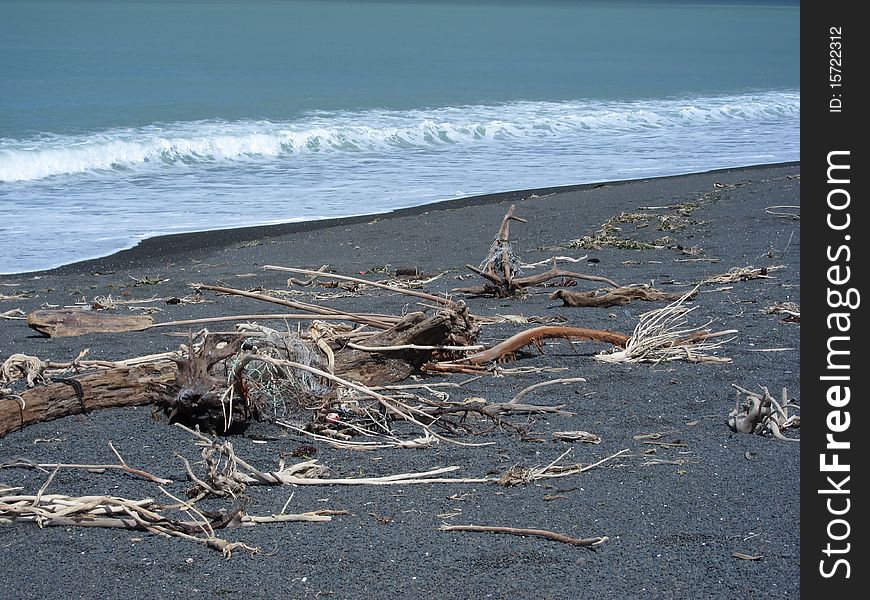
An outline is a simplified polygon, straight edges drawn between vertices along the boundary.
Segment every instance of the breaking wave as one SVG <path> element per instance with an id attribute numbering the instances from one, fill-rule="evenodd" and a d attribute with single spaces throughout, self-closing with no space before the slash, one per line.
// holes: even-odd
<path id="1" fill-rule="evenodd" d="M 45 134 L 22 140 L 0 138 L 0 182 L 26 182 L 61 176 L 107 175 L 194 168 L 207 165 L 281 162 L 321 154 L 368 154 L 378 156 L 414 152 L 442 151 L 454 145 L 470 149 L 477 145 L 501 145 L 510 146 L 576 140 L 585 136 L 600 140 L 602 134 L 625 136 L 711 127 L 733 127 L 743 130 L 767 124 L 796 121 L 800 115 L 800 93 L 793 91 L 626 102 L 584 100 L 564 102 L 524 102 L 400 111 L 376 110 L 353 112 L 309 113 L 295 120 L 280 122 L 257 120 L 227 122 L 215 120 L 159 124 L 76 135 Z"/>

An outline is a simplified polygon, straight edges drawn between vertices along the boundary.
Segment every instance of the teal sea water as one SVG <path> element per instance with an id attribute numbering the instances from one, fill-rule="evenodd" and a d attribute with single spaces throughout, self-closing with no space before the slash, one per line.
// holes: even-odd
<path id="1" fill-rule="evenodd" d="M 592 0 L 476 2 L 425 1 L 407 2 L 256 0 L 0 1 L 0 212 L 0 274 L 36 270 L 115 252 L 152 235 L 371 213 L 479 193 L 671 174 L 800 159 L 799 2 L 597 2 Z"/>

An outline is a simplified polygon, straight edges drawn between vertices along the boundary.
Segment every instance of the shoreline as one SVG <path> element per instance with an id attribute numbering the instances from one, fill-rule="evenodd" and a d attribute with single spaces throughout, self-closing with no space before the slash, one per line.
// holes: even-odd
<path id="1" fill-rule="evenodd" d="M 184 252 L 213 250 L 257 240 L 364 223 L 374 219 L 383 220 L 414 216 L 433 211 L 453 210 L 468 207 L 519 201 L 533 195 L 538 196 L 595 189 L 600 187 L 659 181 L 663 182 L 695 175 L 708 175 L 736 171 L 747 171 L 799 165 L 799 160 L 696 171 L 681 174 L 544 187 L 489 193 L 445 200 L 379 213 L 370 213 L 346 217 L 338 217 L 306 221 L 295 221 L 273 224 L 212 229 L 153 236 L 141 240 L 134 246 L 103 256 L 81 260 L 47 269 L 0 274 L 0 280 L 39 276 L 84 273 L 94 270 L 104 270 L 124 268 L 162 256 L 167 257 Z"/>
<path id="2" fill-rule="evenodd" d="M 313 227 L 257 228 L 243 241 L 212 234 L 183 235 L 165 244 L 30 276 L 2 277 L 0 311 L 61 307 L 109 297 L 153 310 L 155 323 L 287 311 L 250 298 L 203 291 L 197 302 L 179 302 L 197 282 L 280 294 L 347 312 L 396 315 L 424 309 L 413 299 L 380 289 L 287 286 L 287 273 L 263 270 L 263 264 L 317 269 L 326 262 L 338 273 L 380 281 L 399 267 L 413 266 L 432 278 L 422 289 L 431 294 L 449 294 L 483 319 L 477 342 L 488 347 L 547 322 L 631 334 L 641 314 L 665 304 L 644 301 L 604 308 L 565 307 L 546 286 L 509 298 L 476 297 L 452 291 L 484 282 L 464 266 L 483 260 L 510 204 L 518 205 L 510 236 L 516 257 L 529 264 L 568 254 L 563 268 L 678 293 L 738 267 L 777 267 L 765 277 L 705 285 L 692 301 L 688 324 L 739 332 L 713 353 L 732 362 L 605 363 L 593 359 L 608 346 L 559 339 L 518 351 L 511 361 L 480 377 L 418 373 L 407 384 L 436 384 L 456 402 L 505 403 L 530 386 L 563 378 L 583 378 L 582 384 L 538 386 L 527 398 L 530 404 L 565 407 L 571 414 L 512 415 L 505 419 L 528 433 L 468 417 L 477 434 L 459 428 L 454 441 L 491 444 L 473 447 L 444 442 L 426 448 L 361 451 L 338 448 L 262 421 L 231 440 L 238 456 L 265 472 L 303 446 L 315 447 L 314 458 L 336 478 L 383 477 L 455 466 L 459 476 L 489 481 L 430 485 L 250 487 L 245 508 L 253 516 L 327 509 L 341 512 L 325 523 L 274 523 L 218 531 L 221 537 L 263 550 L 253 557 L 240 550 L 229 560 L 205 545 L 128 530 L 12 523 L 0 527 L 0 538 L 9 556 L 28 556 L 0 580 L 0 598 L 149 597 L 186 598 L 201 596 L 384 598 L 576 598 L 579 591 L 612 598 L 800 598 L 800 445 L 761 435 L 732 432 L 725 422 L 736 401 L 734 388 L 782 390 L 801 403 L 800 324 L 768 311 L 772 305 L 801 301 L 800 219 L 767 212 L 767 206 L 800 205 L 800 163 L 781 164 L 584 186 L 531 197 L 535 192 L 480 197 Z M 146 406 L 102 409 L 33 424 L 0 437 L 0 464 L 23 460 L 38 464 L 110 464 L 118 460 L 171 481 L 164 489 L 181 499 L 191 485 L 179 455 L 201 470 L 203 457 L 195 439 Z M 0 361 L 15 353 L 56 361 L 71 361 L 87 347 L 89 359 L 121 360 L 175 350 L 189 338 L 190 325 L 56 338 L 37 336 L 21 318 L 0 319 Z M 0 468 L 0 483 L 34 493 L 165 499 L 154 483 L 116 471 L 59 470 L 48 485 L 46 471 L 9 467 Z M 440 526 L 469 524 L 546 530 L 577 538 L 607 536 L 607 542 L 590 550 L 539 538 L 443 531 Z M 625 453 L 588 472 L 529 484 L 502 486 L 494 481 L 516 466 L 531 469 L 556 462 L 591 465 L 627 449 Z M 569 242 L 601 232 L 609 222 L 620 238 L 646 244 L 573 247 Z M 562 442 L 553 433 L 585 431 L 600 437 L 600 444 Z M 297 320 L 247 318 L 272 329 L 296 330 Z M 581 280 L 558 283 L 571 291 L 595 290 L 600 284 Z M 230 509 L 230 499 L 213 499 L 208 510 Z M 231 321 L 207 326 L 212 333 L 234 329 Z M 489 324 L 485 318 L 510 315 L 527 318 Z M 113 314 L 141 314 L 120 303 Z M 404 438 L 410 431 L 399 423 L 393 432 Z"/>

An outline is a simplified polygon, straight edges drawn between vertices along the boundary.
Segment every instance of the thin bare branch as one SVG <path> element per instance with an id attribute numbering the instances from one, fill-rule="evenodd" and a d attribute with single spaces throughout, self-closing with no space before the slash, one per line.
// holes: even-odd
<path id="1" fill-rule="evenodd" d="M 535 390 L 546 386 L 555 385 L 564 385 L 576 383 L 585 383 L 586 379 L 579 377 L 573 378 L 561 378 L 538 383 L 528 386 L 515 395 L 507 404 L 516 404 L 527 394 Z"/>
<path id="2" fill-rule="evenodd" d="M 265 265 L 262 269 L 269 270 L 280 271 L 308 275 L 314 275 L 325 278 L 347 281 L 384 289 L 401 294 L 425 299 L 451 308 L 455 306 L 455 302 L 447 298 L 410 289 L 396 287 L 355 277 L 296 268 L 285 267 L 272 265 Z"/>
<path id="3" fill-rule="evenodd" d="M 495 526 L 463 525 L 443 525 L 438 529 L 445 531 L 482 532 L 507 534 L 525 537 L 540 537 L 576 546 L 585 547 L 593 547 L 598 546 L 606 542 L 609 538 L 604 536 L 589 538 L 576 538 L 546 530 Z"/>

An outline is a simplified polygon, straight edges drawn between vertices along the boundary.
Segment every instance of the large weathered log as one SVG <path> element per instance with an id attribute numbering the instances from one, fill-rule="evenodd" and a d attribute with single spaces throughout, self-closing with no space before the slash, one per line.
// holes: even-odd
<path id="1" fill-rule="evenodd" d="M 419 312 L 409 313 L 395 326 L 366 339 L 366 347 L 418 345 L 423 346 L 466 345 L 472 342 L 475 334 L 465 314 L 450 310 L 444 310 L 432 316 Z M 345 378 L 368 385 L 383 385 L 404 380 L 431 359 L 433 353 L 429 350 L 416 350 L 386 351 L 382 353 L 352 349 L 345 349 L 335 354 L 335 372 Z"/>
<path id="2" fill-rule="evenodd" d="M 163 387 L 174 379 L 177 373 L 176 365 L 168 360 L 134 367 L 99 370 L 72 378 L 54 378 L 50 383 L 27 389 L 17 396 L 10 396 L 0 399 L 0 437 L 27 425 L 102 408 L 144 405 L 153 403 L 160 404 L 167 398 L 162 392 Z"/>
<path id="3" fill-rule="evenodd" d="M 240 353 L 245 337 L 232 334 L 210 334 L 200 343 L 189 342 L 187 355 L 173 361 L 164 358 L 134 367 L 110 367 L 64 378 L 54 377 L 50 383 L 29 388 L 17 395 L 10 395 L 0 400 L 0 436 L 29 424 L 84 412 L 99 408 L 152 404 L 164 409 L 173 421 L 202 426 L 206 430 L 224 432 L 232 426 L 241 428 L 257 417 L 255 405 L 247 402 L 243 381 L 231 385 L 232 360 Z M 411 348 L 396 350 L 395 346 L 466 346 L 473 342 L 476 329 L 462 302 L 456 304 L 457 310 L 445 309 L 432 316 L 419 312 L 406 314 L 397 324 L 366 339 L 366 348 L 391 347 L 383 352 L 338 347 L 335 351 L 335 373 L 346 379 L 368 385 L 382 385 L 404 380 L 432 358 L 432 350 Z M 226 395 L 238 389 L 239 393 L 232 398 Z"/>
<path id="4" fill-rule="evenodd" d="M 27 317 L 27 324 L 32 328 L 49 337 L 61 337 L 76 336 L 91 333 L 113 333 L 145 330 L 153 324 L 152 316 L 146 315 L 116 314 L 101 311 L 85 310 L 77 308 L 39 310 L 31 312 Z"/>

